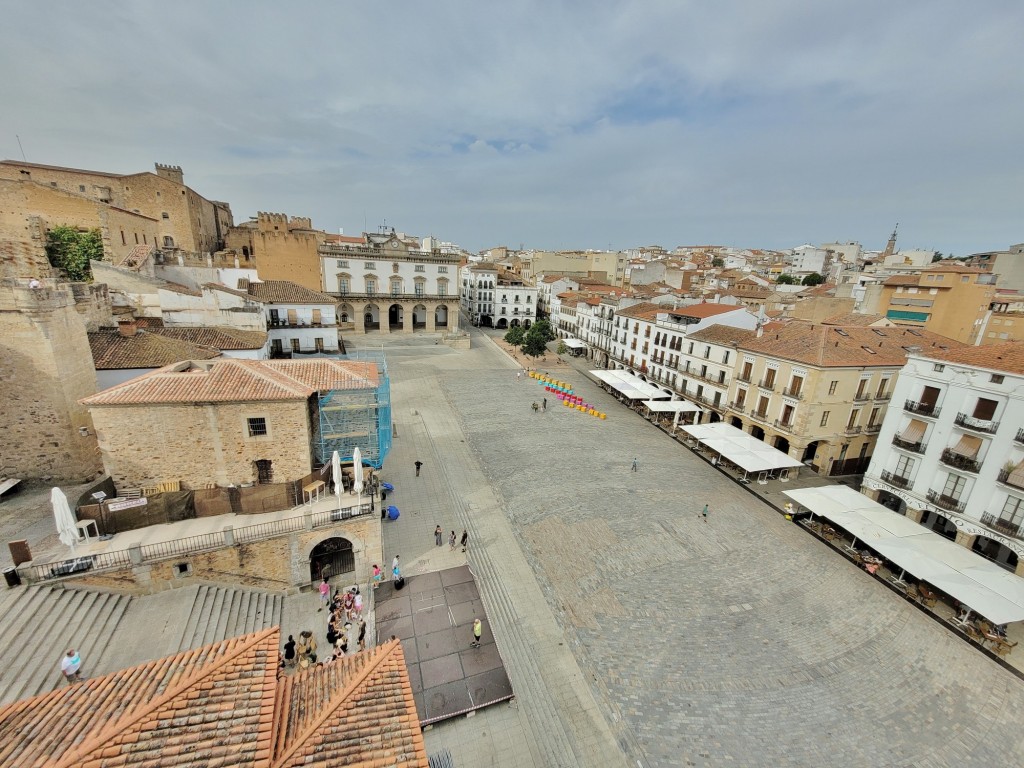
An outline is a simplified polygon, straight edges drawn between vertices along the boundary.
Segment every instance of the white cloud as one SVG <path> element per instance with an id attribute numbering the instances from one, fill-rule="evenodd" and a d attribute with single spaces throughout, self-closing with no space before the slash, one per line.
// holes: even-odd
<path id="1" fill-rule="evenodd" d="M 665 2 L 598 2 L 317 4 L 98 3 L 24 4 L 7 8 L 1 61 L 0 104 L 0 155 L 18 158 L 17 133 L 32 161 L 134 172 L 161 161 L 181 164 L 191 185 L 209 197 L 230 201 L 238 219 L 267 209 L 312 216 L 324 229 L 373 227 L 384 218 L 408 232 L 433 233 L 476 249 L 501 242 L 546 247 L 623 247 L 640 243 L 716 242 L 769 247 L 840 238 L 879 246 L 898 219 L 906 244 L 962 253 L 1019 242 L 1023 179 L 1017 139 L 1024 111 L 1024 69 L 1015 64 L 1024 6 L 1011 2 L 976 5 L 948 2 Z"/>

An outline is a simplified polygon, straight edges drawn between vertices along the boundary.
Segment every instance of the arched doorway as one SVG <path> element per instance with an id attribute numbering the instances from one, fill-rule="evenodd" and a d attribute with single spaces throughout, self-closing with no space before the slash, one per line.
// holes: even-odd
<path id="1" fill-rule="evenodd" d="M 403 330 L 404 326 L 404 311 L 400 304 L 392 304 L 388 310 L 388 322 L 389 330 L 394 331 L 399 330 Z"/>
<path id="2" fill-rule="evenodd" d="M 743 430 L 743 423 L 741 419 L 737 417 L 732 417 L 730 422 L 732 426 L 738 429 Z"/>
<path id="3" fill-rule="evenodd" d="M 721 421 L 720 415 L 716 412 L 712 410 L 709 417 L 709 423 L 715 423 Z"/>
<path id="4" fill-rule="evenodd" d="M 989 559 L 998 565 L 1012 572 L 1015 571 L 1018 563 L 1018 557 L 1016 553 L 1000 543 L 992 539 L 978 535 L 972 547 L 973 551 Z"/>
<path id="5" fill-rule="evenodd" d="M 508 324 L 506 318 L 499 318 L 495 327 L 502 330 L 506 328 Z"/>
<path id="6" fill-rule="evenodd" d="M 341 537 L 332 537 L 321 542 L 314 547 L 310 554 L 310 581 L 316 585 L 325 575 L 329 578 L 354 571 L 355 565 L 353 546 L 349 540 Z"/>
<path id="7" fill-rule="evenodd" d="M 448 323 L 448 309 L 446 305 L 439 305 L 435 310 L 435 327 L 439 329 L 442 328 L 446 328 Z"/>
<path id="8" fill-rule="evenodd" d="M 530 328 L 531 324 L 530 320 L 527 319 L 523 321 L 523 327 L 526 329 Z"/>
<path id="9" fill-rule="evenodd" d="M 376 304 L 368 304 L 364 309 L 364 325 L 366 330 L 379 330 L 380 326 L 380 311 Z"/>
<path id="10" fill-rule="evenodd" d="M 931 510 L 926 510 L 923 515 L 921 521 L 921 525 L 930 530 L 950 540 L 955 540 L 957 531 L 956 527 L 951 520 Z"/>
<path id="11" fill-rule="evenodd" d="M 493 321 L 490 315 L 481 315 L 479 319 L 479 326 L 489 328 L 493 326 Z"/>
<path id="12" fill-rule="evenodd" d="M 413 329 L 425 330 L 426 326 L 427 310 L 423 304 L 417 304 L 413 310 Z"/>
<path id="13" fill-rule="evenodd" d="M 906 515 L 906 504 L 901 498 L 881 488 L 878 493 L 877 501 L 887 508 L 902 515 Z"/>
<path id="14" fill-rule="evenodd" d="M 814 461 L 819 445 L 819 441 L 813 441 L 808 444 L 803 453 L 801 460 L 803 462 Z"/>
<path id="15" fill-rule="evenodd" d="M 784 453 L 788 453 L 790 448 L 790 444 L 787 438 L 781 435 L 775 437 L 774 443 L 774 447 L 778 450 Z"/>
<path id="16" fill-rule="evenodd" d="M 347 303 L 341 303 L 338 308 L 338 319 L 339 323 L 348 323 L 353 322 L 355 314 L 351 305 Z"/>
<path id="17" fill-rule="evenodd" d="M 520 321 L 516 318 L 515 318 L 511 320 L 509 325 L 514 328 L 519 326 L 520 325 Z"/>
<path id="18" fill-rule="evenodd" d="M 750 435 L 758 439 L 763 441 L 765 435 L 764 430 L 759 426 L 755 425 L 751 427 Z"/>

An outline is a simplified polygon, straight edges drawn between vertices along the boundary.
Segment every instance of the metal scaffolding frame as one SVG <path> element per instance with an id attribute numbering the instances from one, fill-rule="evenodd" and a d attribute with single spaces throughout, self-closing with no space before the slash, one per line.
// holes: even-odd
<path id="1" fill-rule="evenodd" d="M 360 449 L 363 464 L 377 469 L 381 468 L 392 444 L 392 427 L 389 379 L 384 351 L 368 350 L 340 358 L 344 361 L 375 363 L 379 381 L 376 387 L 361 386 L 362 382 L 355 379 L 337 382 L 330 390 L 317 393 L 318 411 L 316 446 L 316 459 L 322 466 L 330 463 L 333 452 L 337 450 L 342 461 L 351 462 L 356 446 Z"/>

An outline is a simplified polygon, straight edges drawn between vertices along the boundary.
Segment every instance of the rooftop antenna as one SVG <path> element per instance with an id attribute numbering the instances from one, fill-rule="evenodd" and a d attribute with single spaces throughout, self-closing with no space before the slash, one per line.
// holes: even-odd
<path id="1" fill-rule="evenodd" d="M 23 162 L 27 162 L 27 159 L 24 152 L 21 141 L 20 140 L 20 135 L 19 137 L 16 133 L 16 138 L 19 146 L 19 150 L 21 151 Z"/>

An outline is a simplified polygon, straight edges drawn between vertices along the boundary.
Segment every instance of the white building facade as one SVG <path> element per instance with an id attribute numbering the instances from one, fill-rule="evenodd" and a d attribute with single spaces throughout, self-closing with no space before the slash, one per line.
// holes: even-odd
<path id="1" fill-rule="evenodd" d="M 967 348 L 945 352 L 910 353 L 893 391 L 893 405 L 887 412 L 862 490 L 874 498 L 1024 577 L 1024 343 Z"/>

